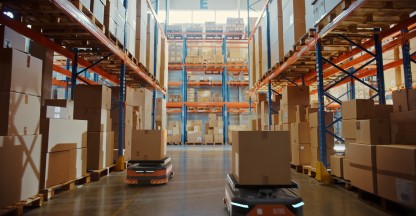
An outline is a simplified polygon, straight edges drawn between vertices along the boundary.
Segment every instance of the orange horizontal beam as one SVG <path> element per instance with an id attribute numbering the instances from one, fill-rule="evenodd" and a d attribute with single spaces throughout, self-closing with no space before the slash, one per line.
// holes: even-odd
<path id="1" fill-rule="evenodd" d="M 225 103 L 227 106 L 227 108 L 249 108 L 249 103 L 247 102 L 184 102 L 167 102 L 166 108 L 182 108 L 182 104 L 183 106 L 184 104 L 188 107 L 223 107 Z M 255 107 L 255 105 L 251 106 L 254 107 Z"/>
<path id="2" fill-rule="evenodd" d="M 211 82 L 205 81 L 201 81 L 203 82 L 188 82 L 188 86 L 221 86 L 222 84 L 222 82 L 220 81 L 215 81 Z M 229 81 L 228 80 L 227 85 L 236 86 L 248 86 L 248 82 L 244 81 L 243 82 L 233 81 Z M 170 82 L 169 81 L 168 86 L 173 87 L 177 87 L 182 85 L 182 82 Z"/>
<path id="3" fill-rule="evenodd" d="M 54 79 L 56 78 L 52 78 L 52 85 L 55 86 L 66 87 L 67 83 L 66 85 L 66 82 L 60 80 Z"/>
<path id="4" fill-rule="evenodd" d="M 213 35 L 221 35 L 219 34 L 228 35 L 246 35 L 246 33 L 244 32 L 167 32 L 168 35 L 185 35 L 189 34 L 194 35 L 204 35 L 208 34 Z M 191 40 L 193 39 L 188 39 Z"/>
<path id="5" fill-rule="evenodd" d="M 53 71 L 60 73 L 68 77 L 71 77 L 72 76 L 72 72 L 69 71 L 59 66 L 54 64 L 53 67 Z M 82 78 L 77 77 L 77 81 L 78 80 L 82 82 L 85 82 L 90 85 L 95 85 L 98 84 L 86 78 L 80 79 Z"/>
<path id="6" fill-rule="evenodd" d="M 191 39 L 186 41 L 188 42 L 186 43 L 221 43 L 221 44 L 223 43 L 223 39 L 211 40 L 213 39 L 204 39 L 200 40 L 196 39 Z M 227 40 L 226 43 L 229 44 L 247 44 L 247 41 L 245 40 L 237 40 L 239 41 L 233 40 Z M 180 43 L 184 41 L 181 39 L 168 39 L 168 42 L 173 42 Z"/>
<path id="7" fill-rule="evenodd" d="M 220 113 L 223 111 L 221 110 L 215 109 L 217 110 L 187 110 L 188 113 Z M 250 111 L 246 110 L 235 110 L 229 109 L 226 111 L 230 114 L 236 114 L 247 113 Z M 182 111 L 178 109 L 177 110 L 173 110 L 169 109 L 168 111 L 167 109 L 167 113 L 181 113 Z"/>
<path id="8" fill-rule="evenodd" d="M 223 71 L 223 68 L 198 68 L 188 67 L 186 68 L 188 72 L 196 72 L 200 71 L 204 72 L 208 71 L 208 72 L 212 71 L 221 72 Z M 249 68 L 241 68 L 227 67 L 227 71 L 230 72 L 245 72 L 247 75 L 248 69 Z M 173 67 L 172 66 L 168 67 L 168 69 L 171 72 L 175 70 L 182 70 L 182 67 Z"/>
<path id="9" fill-rule="evenodd" d="M 217 64 L 216 63 L 196 64 L 187 63 L 185 64 L 168 64 L 168 67 L 174 67 L 178 68 L 185 67 L 248 67 L 248 64 L 240 63 L 229 63 L 225 64 L 221 63 Z"/>

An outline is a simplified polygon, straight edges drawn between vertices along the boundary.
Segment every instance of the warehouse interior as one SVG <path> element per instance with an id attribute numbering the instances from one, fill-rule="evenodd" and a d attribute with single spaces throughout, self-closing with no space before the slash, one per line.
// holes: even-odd
<path id="1" fill-rule="evenodd" d="M 0 215 L 310 215 L 416 215 L 416 107 L 416 1 L 412 0 L 103 0 L 0 0 L 0 39 L 3 45 L 0 51 L 0 156 L 2 177 L 0 181 Z"/>

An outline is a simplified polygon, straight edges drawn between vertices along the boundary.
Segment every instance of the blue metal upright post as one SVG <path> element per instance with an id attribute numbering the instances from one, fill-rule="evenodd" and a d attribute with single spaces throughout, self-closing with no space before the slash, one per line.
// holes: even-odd
<path id="1" fill-rule="evenodd" d="M 69 87 L 69 81 L 70 81 L 69 77 L 66 77 L 66 81 L 65 92 L 65 99 L 68 99 Z M 68 70 L 69 72 L 70 68 L 70 59 L 68 59 L 70 58 L 66 59 L 66 70 Z"/>
<path id="2" fill-rule="evenodd" d="M 154 52 L 153 59 L 154 57 L 153 65 L 154 73 L 154 77 L 157 77 L 158 70 L 157 66 L 158 52 L 158 32 L 159 34 L 158 25 L 156 21 L 155 20 L 154 31 Z M 157 91 L 155 90 L 153 90 L 152 105 L 152 129 L 156 129 L 156 103 Z M 156 14 L 158 14 L 159 8 L 159 0 L 155 0 L 155 10 Z"/>
<path id="3" fill-rule="evenodd" d="M 325 94 L 323 78 L 323 69 L 322 52 L 321 41 L 319 38 L 316 44 L 316 68 L 317 72 L 318 90 L 318 101 L 319 105 L 318 114 L 318 126 L 319 148 L 320 160 L 324 165 L 326 168 L 328 165 L 327 159 L 326 136 L 326 132 L 325 113 L 324 94 Z"/>
<path id="4" fill-rule="evenodd" d="M 374 37 L 375 51 L 376 65 L 377 69 L 376 67 L 377 74 L 376 75 L 377 79 L 378 93 L 379 100 L 379 104 L 386 104 L 385 93 L 384 73 L 384 68 L 382 52 L 382 42 L 378 34 L 375 34 Z"/>
<path id="5" fill-rule="evenodd" d="M 74 89 L 76 85 L 76 82 L 78 70 L 78 49 L 76 48 L 73 49 L 74 55 L 74 59 L 72 63 L 72 67 L 71 84 L 71 100 L 74 100 Z"/>
<path id="6" fill-rule="evenodd" d="M 402 50 L 404 75 L 405 88 L 407 89 L 411 89 L 412 87 L 412 76 L 410 56 L 410 47 L 409 40 L 407 39 L 405 40 L 403 40 L 402 46 Z M 408 31 L 408 29 L 406 28 L 402 30 L 402 34 L 405 35 L 407 35 Z"/>
<path id="7" fill-rule="evenodd" d="M 247 5 L 247 35 L 249 38 L 251 33 L 250 18 L 250 0 L 248 0 L 246 1 Z M 251 69 L 251 64 L 250 57 L 251 59 L 250 50 L 250 43 L 248 43 L 248 71 L 249 71 L 248 75 L 249 89 L 252 87 L 251 84 L 251 73 L 253 72 Z M 252 112 L 252 100 L 250 95 L 249 98 L 249 102 L 248 100 L 249 106 L 249 113 L 251 116 Z"/>
<path id="8" fill-rule="evenodd" d="M 223 57 L 223 62 L 224 64 L 222 76 L 222 91 L 223 99 L 224 103 L 222 111 L 223 121 L 223 143 L 226 144 L 228 140 L 228 129 L 227 131 L 228 123 L 228 118 L 227 107 L 226 103 L 229 102 L 229 97 L 227 89 L 227 66 L 226 68 L 227 60 L 226 40 L 226 36 L 224 36 L 223 39 L 222 51 Z"/>
<path id="9" fill-rule="evenodd" d="M 270 34 L 270 15 L 269 8 L 270 4 L 269 3 L 266 7 L 266 13 L 267 29 L 266 27 L 267 32 L 266 36 L 267 48 L 267 69 L 268 71 L 271 67 L 271 53 Z M 267 102 L 268 104 L 268 122 L 269 130 L 271 129 L 272 121 L 272 98 L 272 91 L 271 82 L 268 82 Z"/>
<path id="10" fill-rule="evenodd" d="M 187 127 L 186 129 L 187 121 L 187 107 L 185 103 L 187 102 L 187 71 L 185 65 L 185 61 L 187 53 L 187 47 L 186 40 L 186 36 L 183 37 L 182 56 L 182 88 L 183 102 L 181 115 L 182 123 L 182 144 L 186 144 L 185 143 L 187 140 Z"/>

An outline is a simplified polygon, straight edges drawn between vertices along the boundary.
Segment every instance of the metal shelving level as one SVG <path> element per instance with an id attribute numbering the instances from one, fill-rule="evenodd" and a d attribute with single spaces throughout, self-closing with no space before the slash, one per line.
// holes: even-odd
<path id="1" fill-rule="evenodd" d="M 293 51 L 283 61 L 271 66 L 264 77 L 250 89 L 250 94 L 257 92 L 270 92 L 270 88 L 278 93 L 282 90 L 282 85 L 310 85 L 312 95 L 318 93 L 319 110 L 320 157 L 324 165 L 328 165 L 326 155 L 326 141 L 325 137 L 327 132 L 342 142 L 342 138 L 328 131 L 327 128 L 342 120 L 338 118 L 327 126 L 323 118 L 325 110 L 328 106 L 334 107 L 333 103 L 342 106 L 342 101 L 329 93 L 328 89 L 344 84 L 349 84 L 349 91 L 354 91 L 354 82 L 359 82 L 376 92 L 371 98 L 378 97 L 380 103 L 385 104 L 384 79 L 384 70 L 404 64 L 405 88 L 411 88 L 411 77 L 410 64 L 415 61 L 415 53 L 409 53 L 408 40 L 416 36 L 416 2 L 404 0 L 391 1 L 363 0 L 343 1 L 316 25 L 316 29 L 307 33 L 295 46 Z M 387 64 L 383 64 L 382 53 L 399 46 L 403 47 L 403 58 Z M 370 76 L 376 76 L 378 86 L 374 87 L 361 80 Z M 260 22 L 260 17 L 249 37 L 249 42 L 252 38 Z M 270 1 L 267 1 L 262 13 L 266 13 Z M 325 105 L 324 97 L 330 98 L 331 103 Z M 375 68 L 367 66 L 375 62 Z M 352 100 L 356 95 L 351 95 Z"/>

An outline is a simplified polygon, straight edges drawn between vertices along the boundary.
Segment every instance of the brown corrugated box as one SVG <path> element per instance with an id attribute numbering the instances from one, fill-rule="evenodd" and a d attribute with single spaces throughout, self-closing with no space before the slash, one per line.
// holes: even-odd
<path id="1" fill-rule="evenodd" d="M 350 180 L 351 176 L 350 171 L 350 162 L 346 156 L 343 160 L 343 178 L 346 180 Z"/>
<path id="2" fill-rule="evenodd" d="M 306 110 L 307 106 L 303 105 L 296 105 L 296 122 L 305 122 L 306 120 Z"/>
<path id="3" fill-rule="evenodd" d="M 74 115 L 74 119 L 85 120 L 89 121 L 88 122 L 88 131 L 90 132 L 94 132 L 111 131 L 112 129 L 112 121 L 110 115 L 110 111 L 106 109 L 100 108 L 77 107 L 76 108 L 75 106 Z"/>
<path id="4" fill-rule="evenodd" d="M 416 126 L 416 111 L 410 111 L 408 112 L 398 112 L 392 113 L 390 114 L 391 134 L 391 141 L 392 143 L 403 144 L 414 144 L 416 139 L 416 135 L 415 134 L 414 129 Z"/>
<path id="5" fill-rule="evenodd" d="M 292 142 L 291 146 L 291 150 L 292 162 L 297 165 L 307 165 L 311 164 L 311 148 L 310 144 L 293 144 Z"/>
<path id="6" fill-rule="evenodd" d="M 404 89 L 403 90 L 395 91 L 392 92 L 393 106 L 393 111 L 396 112 L 405 112 L 409 111 L 408 95 L 407 92 L 409 90 Z"/>
<path id="7" fill-rule="evenodd" d="M 343 162 L 344 156 L 338 155 L 332 155 L 330 158 L 331 174 L 341 178 L 343 178 Z"/>
<path id="8" fill-rule="evenodd" d="M 10 28 L 4 25 L 0 26 L 0 40 L 2 43 L 1 47 L 4 48 L 12 48 L 23 52 L 27 52 L 26 44 L 26 40 L 27 40 L 24 36 L 16 32 Z M 4 57 L 0 59 L 4 60 Z"/>
<path id="9" fill-rule="evenodd" d="M 310 140 L 311 146 L 316 148 L 319 147 L 319 140 L 320 142 L 319 133 L 319 128 L 317 127 L 313 127 L 311 128 L 310 129 Z M 327 148 L 333 148 L 334 144 L 334 138 L 331 134 L 327 133 L 326 134 L 326 142 Z M 332 127 L 326 129 L 330 131 L 333 133 L 334 133 L 334 128 Z"/>
<path id="10" fill-rule="evenodd" d="M 42 73 L 42 62 L 41 60 L 27 54 L 15 49 L 7 48 L 0 48 L 0 92 L 13 92 L 36 96 L 40 97 L 41 93 Z"/>
<path id="11" fill-rule="evenodd" d="M 312 112 L 314 113 L 310 113 L 308 118 L 310 127 L 318 127 L 318 112 Z M 333 121 L 333 113 L 331 112 L 325 112 L 325 123 L 328 124 L 332 123 Z"/>
<path id="12" fill-rule="evenodd" d="M 349 152 L 348 157 L 350 164 L 350 179 L 352 185 L 369 192 L 377 195 L 376 163 L 376 145 L 369 145 L 363 144 L 351 143 L 349 146 Z"/>
<path id="13" fill-rule="evenodd" d="M 37 134 L 39 133 L 40 105 L 41 104 L 40 97 L 34 96 L 18 93 L 9 92 L 7 93 L 0 93 L 0 119 L 2 119 L 2 124 L 0 124 L 0 135 L 3 136 L 26 135 Z"/>
<path id="14" fill-rule="evenodd" d="M 75 113 L 77 108 L 78 107 L 101 108 L 109 110 L 111 109 L 111 89 L 105 86 L 99 85 L 77 85 L 74 89 L 74 101 Z"/>
<path id="15" fill-rule="evenodd" d="M 291 183 L 290 162 L 290 141 L 288 132 L 274 131 L 233 131 L 232 160 L 232 173 L 239 183 L 243 185 L 286 185 Z M 279 142 L 279 146 L 275 144 Z"/>
<path id="16" fill-rule="evenodd" d="M 159 160 L 164 158 L 166 154 L 167 132 L 166 130 L 134 130 L 133 133 L 132 140 L 131 155 L 130 160 Z"/>
<path id="17" fill-rule="evenodd" d="M 372 117 L 376 118 L 389 119 L 390 113 L 394 112 L 393 111 L 393 105 L 385 105 L 375 104 L 374 107 L 374 116 Z"/>
<path id="18" fill-rule="evenodd" d="M 311 165 L 312 167 L 316 167 L 316 162 L 321 161 L 320 156 L 320 148 L 311 146 Z M 327 146 L 326 153 L 327 160 L 329 160 L 331 155 L 333 155 L 335 152 L 333 148 L 333 147 L 328 148 Z"/>
<path id="19" fill-rule="evenodd" d="M 309 124 L 305 122 L 300 122 L 302 123 L 294 123 L 290 124 L 290 131 L 291 143 L 294 144 L 301 144 L 299 143 L 306 144 L 310 144 L 311 139 L 310 138 L 310 131 Z"/>
<path id="20" fill-rule="evenodd" d="M 2 178 L 0 178 L 0 189 L 1 193 L 0 200 L 0 208 L 2 208 L 29 198 L 38 194 L 40 174 L 40 164 L 42 135 L 24 135 L 20 136 L 0 136 L 0 163 L 2 164 L 0 171 L 2 174 Z"/>
<path id="21" fill-rule="evenodd" d="M 281 108 L 280 113 L 282 113 L 282 115 L 281 122 L 284 123 L 288 124 L 291 123 L 295 123 L 296 121 L 296 105 L 282 105 Z"/>
<path id="22" fill-rule="evenodd" d="M 88 132 L 88 144 L 87 149 L 88 147 L 87 156 L 87 170 L 98 170 L 111 165 L 113 162 L 114 136 L 114 133 L 111 131 L 107 132 Z"/>
<path id="23" fill-rule="evenodd" d="M 348 101 L 344 101 L 342 107 L 342 118 L 343 120 L 348 119 L 371 119 L 374 115 L 374 102 L 373 100 L 365 99 L 355 99 L 357 100 Z"/>
<path id="24" fill-rule="evenodd" d="M 310 96 L 309 91 L 309 86 L 286 86 L 283 90 L 282 94 L 282 98 L 281 105 L 309 105 L 310 103 L 310 99 L 309 101 Z"/>
<path id="25" fill-rule="evenodd" d="M 356 120 L 354 119 L 348 119 L 350 120 L 344 119 L 346 120 L 342 120 L 342 134 L 343 138 L 348 139 L 356 139 L 356 129 L 357 125 L 356 124 Z"/>
<path id="26" fill-rule="evenodd" d="M 371 145 L 390 144 L 391 143 L 390 138 L 390 123 L 388 119 L 371 119 L 367 120 L 357 120 L 356 123 L 356 139 L 357 143 L 359 143 Z"/>

